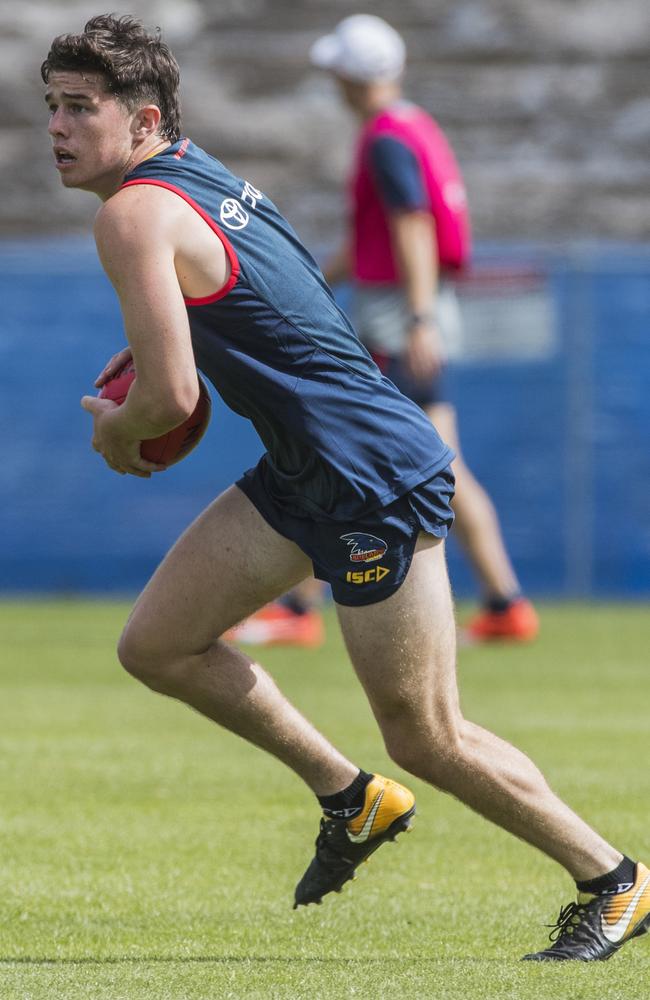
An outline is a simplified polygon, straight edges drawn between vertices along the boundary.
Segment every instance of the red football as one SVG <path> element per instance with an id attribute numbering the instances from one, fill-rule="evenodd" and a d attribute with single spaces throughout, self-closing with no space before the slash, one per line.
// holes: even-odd
<path id="1" fill-rule="evenodd" d="M 200 441 L 208 425 L 211 414 L 211 398 L 205 383 L 199 373 L 199 398 L 194 411 L 183 423 L 169 432 L 156 438 L 141 442 L 141 454 L 144 459 L 159 464 L 172 465 L 184 458 Z M 101 389 L 98 395 L 102 398 L 107 398 L 121 405 L 125 400 L 129 390 L 136 377 L 136 373 L 133 361 L 129 360 Z"/>

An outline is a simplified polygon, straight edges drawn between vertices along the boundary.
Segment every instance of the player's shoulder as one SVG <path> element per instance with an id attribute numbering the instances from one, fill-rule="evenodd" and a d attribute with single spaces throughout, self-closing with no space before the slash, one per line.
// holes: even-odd
<path id="1" fill-rule="evenodd" d="M 128 230 L 135 229 L 143 216 L 153 222 L 173 211 L 177 199 L 163 187 L 149 183 L 135 183 L 122 186 L 102 204 L 97 213 L 95 221 L 99 227 L 124 227 Z"/>
<path id="2" fill-rule="evenodd" d="M 162 188 L 153 185 L 137 184 L 121 188 L 101 205 L 95 217 L 94 228 L 94 236 L 99 248 L 108 247 L 128 249 L 150 242 L 153 236 L 160 239 L 166 231 L 171 231 L 177 212 L 176 199 Z"/>

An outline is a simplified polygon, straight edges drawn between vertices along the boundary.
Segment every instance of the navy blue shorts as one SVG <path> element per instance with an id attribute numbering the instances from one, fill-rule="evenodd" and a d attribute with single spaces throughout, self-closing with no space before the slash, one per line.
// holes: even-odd
<path id="1" fill-rule="evenodd" d="M 312 561 L 315 576 L 331 585 L 334 600 L 341 605 L 360 606 L 382 601 L 397 591 L 408 573 L 419 534 L 424 532 L 439 538 L 446 538 L 454 517 L 450 504 L 454 494 L 454 476 L 449 466 L 387 506 L 364 514 L 352 521 L 336 521 L 332 519 L 315 519 L 290 513 L 267 494 L 259 465 L 247 471 L 236 483 L 274 530 L 297 544 Z"/>
<path id="2" fill-rule="evenodd" d="M 380 370 L 402 393 L 422 408 L 449 401 L 444 368 L 437 374 L 424 380 L 416 379 L 407 369 L 400 355 L 390 355 L 371 351 L 372 357 Z"/>

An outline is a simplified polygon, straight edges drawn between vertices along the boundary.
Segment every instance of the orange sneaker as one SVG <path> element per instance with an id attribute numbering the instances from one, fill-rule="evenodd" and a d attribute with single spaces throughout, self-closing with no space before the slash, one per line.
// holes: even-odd
<path id="1" fill-rule="evenodd" d="M 258 645 L 292 645 L 310 648 L 318 648 L 323 644 L 325 636 L 323 616 L 314 609 L 298 614 L 282 604 L 273 602 L 229 630 L 222 636 L 226 640 Z"/>
<path id="2" fill-rule="evenodd" d="M 514 601 L 503 611 L 498 612 L 487 610 L 482 611 L 467 624 L 466 633 L 470 641 L 477 642 L 500 640 L 531 641 L 539 634 L 539 619 L 533 606 L 526 598 L 519 598 Z"/>

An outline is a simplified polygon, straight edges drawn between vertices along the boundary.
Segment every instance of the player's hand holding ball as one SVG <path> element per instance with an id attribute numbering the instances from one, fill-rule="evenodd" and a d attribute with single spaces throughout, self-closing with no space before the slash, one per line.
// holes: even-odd
<path id="1" fill-rule="evenodd" d="M 167 467 L 143 459 L 140 449 L 140 441 L 125 437 L 121 431 L 124 422 L 115 419 L 119 408 L 119 404 L 107 398 L 84 396 L 81 401 L 82 407 L 92 414 L 94 423 L 92 446 L 95 451 L 99 452 L 112 470 L 122 475 L 127 474 L 149 479 L 153 471 L 163 471 Z"/>
<path id="2" fill-rule="evenodd" d="M 199 375 L 199 398 L 193 413 L 178 426 L 158 437 L 146 440 L 136 439 L 124 434 L 124 422 L 119 419 L 118 412 L 136 378 L 136 374 L 130 348 L 126 348 L 113 356 L 95 381 L 95 385 L 100 388 L 99 396 L 84 396 L 81 401 L 82 407 L 92 414 L 94 419 L 93 448 L 103 456 L 110 468 L 121 474 L 129 474 L 148 479 L 153 472 L 162 471 L 188 454 L 198 444 L 209 422 L 211 413 L 211 400 L 206 385 Z"/>
<path id="3" fill-rule="evenodd" d="M 119 371 L 127 366 L 132 360 L 132 348 L 127 346 L 112 356 L 95 380 L 94 384 L 97 389 L 101 389 L 107 382 L 116 376 Z"/>

